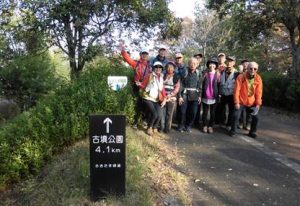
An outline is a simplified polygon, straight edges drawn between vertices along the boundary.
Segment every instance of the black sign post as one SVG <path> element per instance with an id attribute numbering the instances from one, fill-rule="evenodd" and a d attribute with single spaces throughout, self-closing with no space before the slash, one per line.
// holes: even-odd
<path id="1" fill-rule="evenodd" d="M 125 195 L 125 146 L 126 142 L 125 133 L 125 115 L 91 115 L 90 118 L 90 165 L 91 197 L 94 200 L 101 199 L 105 198 L 108 194 L 115 195 Z"/>

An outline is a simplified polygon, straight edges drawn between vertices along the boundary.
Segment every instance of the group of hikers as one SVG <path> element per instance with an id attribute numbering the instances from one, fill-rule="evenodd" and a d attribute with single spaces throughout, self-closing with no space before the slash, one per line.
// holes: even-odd
<path id="1" fill-rule="evenodd" d="M 184 58 L 182 53 L 176 53 L 174 61 L 166 59 L 166 48 L 162 46 L 158 51 L 158 55 L 149 61 L 149 52 L 145 49 L 140 50 L 140 60 L 133 60 L 125 49 L 125 45 L 120 46 L 122 58 L 134 69 L 134 94 L 137 98 L 136 105 L 135 127 L 144 113 L 147 124 L 146 133 L 151 136 L 156 133 L 161 132 L 169 133 L 172 125 L 173 119 L 177 119 L 177 131 L 191 133 L 193 124 L 197 124 L 204 133 L 213 133 L 214 124 L 225 125 L 229 135 L 233 137 L 236 133 L 236 128 L 244 129 L 249 131 L 248 136 L 255 138 L 257 137 L 258 112 L 262 103 L 262 88 L 263 86 L 261 77 L 257 74 L 258 66 L 256 62 L 243 59 L 237 70 L 235 67 L 236 60 L 234 56 L 227 56 L 223 53 L 219 53 L 216 57 L 212 57 L 207 61 L 205 67 L 201 63 L 204 56 L 200 53 L 196 54 L 188 60 L 188 66 L 184 62 Z M 176 111 L 176 118 L 173 118 L 174 111 Z"/>

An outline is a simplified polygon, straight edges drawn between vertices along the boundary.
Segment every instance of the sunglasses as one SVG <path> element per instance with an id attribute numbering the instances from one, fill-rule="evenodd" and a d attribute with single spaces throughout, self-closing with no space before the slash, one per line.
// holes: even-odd
<path id="1" fill-rule="evenodd" d="M 154 68 L 158 68 L 163 69 L 163 67 L 159 66 L 154 66 Z"/>
<path id="2" fill-rule="evenodd" d="M 247 69 L 251 70 L 257 71 L 257 69 L 259 68 L 257 68 L 251 67 Z"/>
<path id="3" fill-rule="evenodd" d="M 176 57 L 176 59 L 181 59 L 183 57 Z"/>

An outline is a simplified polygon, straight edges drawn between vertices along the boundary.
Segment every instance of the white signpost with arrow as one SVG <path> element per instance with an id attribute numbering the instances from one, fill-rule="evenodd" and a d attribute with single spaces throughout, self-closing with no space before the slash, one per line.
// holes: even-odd
<path id="1" fill-rule="evenodd" d="M 106 123 L 106 133 L 109 133 L 109 124 L 113 123 L 112 122 L 111 119 L 107 117 L 103 122 L 105 125 Z"/>

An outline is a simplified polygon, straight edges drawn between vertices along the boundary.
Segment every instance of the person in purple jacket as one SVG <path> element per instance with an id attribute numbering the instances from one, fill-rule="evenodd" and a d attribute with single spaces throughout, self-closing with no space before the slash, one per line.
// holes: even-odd
<path id="1" fill-rule="evenodd" d="M 220 74 L 217 69 L 218 67 L 218 62 L 217 58 L 212 58 L 206 62 L 208 63 L 206 64 L 208 69 L 204 72 L 203 76 L 202 87 L 202 95 L 203 113 L 202 118 L 203 126 L 202 131 L 205 133 L 213 133 L 213 127 L 215 118 L 215 114 L 217 102 L 219 98 L 219 92 Z M 210 111 L 210 117 L 208 120 L 208 113 Z"/>

